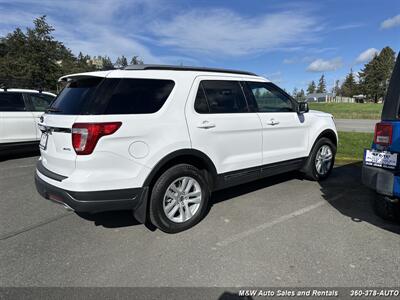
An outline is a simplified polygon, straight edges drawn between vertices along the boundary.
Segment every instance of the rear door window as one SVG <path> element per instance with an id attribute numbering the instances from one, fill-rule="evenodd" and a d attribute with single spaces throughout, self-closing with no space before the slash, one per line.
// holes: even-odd
<path id="1" fill-rule="evenodd" d="M 22 94 L 23 93 L 15 92 L 0 92 L 0 111 L 6 112 L 9 111 L 15 112 L 16 111 L 26 111 L 26 109 Z"/>
<path id="2" fill-rule="evenodd" d="M 163 106 L 170 94 L 174 86 L 174 82 L 172 80 L 140 79 L 118 79 L 112 93 L 109 98 L 105 100 L 104 114 L 142 114 L 155 113 Z"/>
<path id="3" fill-rule="evenodd" d="M 45 111 L 49 106 L 54 99 L 55 97 L 50 95 L 37 93 L 38 94 L 29 94 L 29 95 L 33 109 L 33 111 Z"/>
<path id="4" fill-rule="evenodd" d="M 202 114 L 209 113 L 209 108 L 205 94 L 202 85 L 200 84 L 198 89 L 195 101 L 195 111 L 198 113 Z"/>
<path id="5" fill-rule="evenodd" d="M 248 112 L 246 100 L 243 93 L 240 85 L 238 81 L 205 80 L 200 82 L 204 90 L 206 101 L 208 104 L 210 114 L 211 113 L 235 113 Z M 197 95 L 201 98 L 201 93 Z"/>

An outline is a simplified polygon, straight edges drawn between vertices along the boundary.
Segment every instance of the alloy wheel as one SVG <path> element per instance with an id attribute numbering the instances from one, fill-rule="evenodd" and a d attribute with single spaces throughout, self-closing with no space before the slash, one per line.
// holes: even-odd
<path id="1" fill-rule="evenodd" d="M 170 184 L 165 193 L 163 200 L 163 208 L 164 212 L 168 219 L 176 223 L 182 223 L 187 221 L 191 219 L 196 213 L 199 209 L 202 199 L 202 193 L 200 185 L 194 178 L 188 176 L 184 176 L 177 179 Z"/>
<path id="2" fill-rule="evenodd" d="M 315 160 L 315 166 L 317 171 L 319 175 L 323 176 L 327 174 L 331 168 L 333 157 L 332 149 L 327 145 L 322 145 L 317 152 Z"/>

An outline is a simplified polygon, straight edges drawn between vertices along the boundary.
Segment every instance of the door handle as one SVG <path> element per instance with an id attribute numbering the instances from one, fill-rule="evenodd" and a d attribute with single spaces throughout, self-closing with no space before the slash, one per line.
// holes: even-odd
<path id="1" fill-rule="evenodd" d="M 274 120 L 276 119 L 272 119 L 265 124 L 269 125 L 274 126 L 279 124 L 281 122 Z"/>
<path id="2" fill-rule="evenodd" d="M 204 121 L 199 125 L 197 126 L 198 128 L 207 129 L 212 128 L 217 126 L 213 123 L 206 120 Z"/>

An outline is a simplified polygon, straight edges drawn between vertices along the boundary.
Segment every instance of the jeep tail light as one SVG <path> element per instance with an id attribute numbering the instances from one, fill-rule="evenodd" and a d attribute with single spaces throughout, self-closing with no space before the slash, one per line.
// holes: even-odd
<path id="1" fill-rule="evenodd" d="M 72 143 L 76 154 L 81 155 L 87 155 L 92 153 L 97 143 L 101 137 L 115 133 L 120 127 L 122 123 L 120 122 L 109 122 L 105 123 L 75 123 L 72 128 Z"/>
<path id="2" fill-rule="evenodd" d="M 386 146 L 391 145 L 392 141 L 392 136 L 393 128 L 391 124 L 387 123 L 377 123 L 375 127 L 374 139 L 374 143 L 380 145 Z"/>

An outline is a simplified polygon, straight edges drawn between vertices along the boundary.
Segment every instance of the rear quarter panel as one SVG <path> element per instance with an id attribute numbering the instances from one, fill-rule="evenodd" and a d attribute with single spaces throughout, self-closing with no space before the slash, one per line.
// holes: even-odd
<path id="1" fill-rule="evenodd" d="M 190 148 L 190 140 L 184 112 L 185 103 L 189 92 L 192 79 L 177 74 L 173 78 L 175 85 L 165 104 L 158 112 L 150 114 L 136 114 L 85 116 L 78 116 L 75 122 L 122 122 L 122 126 L 112 135 L 102 137 L 98 142 L 94 151 L 91 155 L 78 155 L 76 161 L 76 169 L 74 177 L 79 178 L 91 177 L 87 182 L 97 182 L 90 188 L 82 186 L 82 189 L 100 190 L 136 187 L 142 186 L 149 173 L 162 158 L 177 150 Z M 160 75 L 160 79 L 170 79 L 166 76 Z M 75 187 L 80 183 L 74 182 Z M 117 77 L 122 75 L 112 74 Z"/>

